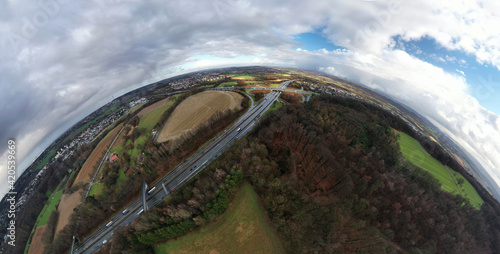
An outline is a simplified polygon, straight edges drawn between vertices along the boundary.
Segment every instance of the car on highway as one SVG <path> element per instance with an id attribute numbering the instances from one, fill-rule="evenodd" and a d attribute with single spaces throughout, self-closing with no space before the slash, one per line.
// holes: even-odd
<path id="1" fill-rule="evenodd" d="M 103 245 L 107 243 L 107 240 L 104 240 L 102 243 Z"/>
<path id="2" fill-rule="evenodd" d="M 126 209 L 122 211 L 123 216 L 124 215 L 128 213 L 129 211 L 130 210 Z"/>
<path id="3" fill-rule="evenodd" d="M 241 131 L 241 127 L 237 129 L 237 132 L 240 132 Z"/>
<path id="4" fill-rule="evenodd" d="M 141 209 L 137 214 L 138 215 L 140 215 L 144 210 L 145 209 Z"/>

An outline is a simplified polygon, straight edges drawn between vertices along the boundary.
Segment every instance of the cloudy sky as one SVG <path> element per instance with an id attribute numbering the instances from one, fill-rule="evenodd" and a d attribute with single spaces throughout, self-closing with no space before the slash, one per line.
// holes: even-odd
<path id="1" fill-rule="evenodd" d="M 500 37 L 498 32 L 500 5 L 499 1 L 385 1 L 381 0 L 317 1 L 311 4 L 301 0 L 282 1 L 278 0 L 252 1 L 229 0 L 167 1 L 98 0 L 94 1 L 44 0 L 5 0 L 0 2 L 0 177 L 0 193 L 6 193 L 6 151 L 8 138 L 17 141 L 18 175 L 45 148 L 65 130 L 89 113 L 117 96 L 151 82 L 186 72 L 218 66 L 243 65 L 262 65 L 296 67 L 324 72 L 353 80 L 402 102 L 436 123 L 468 152 L 478 159 L 496 182 L 500 183 Z"/>

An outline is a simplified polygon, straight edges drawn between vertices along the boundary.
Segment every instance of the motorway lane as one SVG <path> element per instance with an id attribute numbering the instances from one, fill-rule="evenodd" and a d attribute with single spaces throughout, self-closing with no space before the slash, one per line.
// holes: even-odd
<path id="1" fill-rule="evenodd" d="M 238 120 L 215 138 L 165 176 L 162 180 L 149 188 L 156 187 L 153 193 L 147 197 L 146 201 L 149 207 L 153 206 L 173 191 L 181 186 L 202 170 L 241 137 L 245 135 L 252 130 L 258 120 L 270 107 L 279 96 L 280 91 L 273 91 L 258 103 L 245 112 Z M 112 223 L 109 228 L 102 227 L 91 236 L 76 247 L 74 253 L 94 253 L 102 246 L 104 241 L 109 241 L 115 228 L 122 226 L 129 225 L 133 220 L 139 216 L 142 209 L 142 197 L 135 199 L 126 209 L 129 211 L 125 214 L 120 213 L 111 219 Z M 284 88 L 293 81 L 285 81 L 277 88 Z M 168 193 L 165 193 L 161 183 L 165 184 Z"/>

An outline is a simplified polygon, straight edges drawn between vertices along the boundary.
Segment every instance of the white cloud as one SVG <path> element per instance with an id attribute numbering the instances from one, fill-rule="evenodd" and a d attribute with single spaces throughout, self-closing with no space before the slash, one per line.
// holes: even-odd
<path id="1" fill-rule="evenodd" d="M 465 77 L 466 76 L 464 72 L 460 70 L 456 69 L 457 72 L 461 74 L 461 75 Z"/>
<path id="2" fill-rule="evenodd" d="M 48 11 L 33 1 L 21 0 L 0 5 L 0 87 L 0 114 L 1 143 L 12 137 L 18 139 L 20 146 L 20 160 L 28 160 L 30 151 L 56 129 L 61 131 L 109 100 L 111 95 L 120 95 L 146 83 L 182 72 L 215 66 L 255 64 L 280 65 L 322 70 L 336 75 L 358 81 L 400 100 L 443 126 L 462 144 L 468 144 L 466 149 L 482 161 L 492 174 L 498 175 L 500 147 L 499 131 L 500 121 L 497 116 L 482 108 L 474 97 L 482 96 L 485 92 L 471 89 L 463 76 L 448 73 L 395 48 L 394 36 L 400 36 L 405 40 L 418 39 L 428 35 L 447 49 L 457 49 L 476 56 L 478 61 L 500 67 L 500 38 L 495 27 L 499 27 L 498 2 L 414 1 L 316 1 L 312 4 L 306 1 L 294 0 L 285 2 L 274 0 L 259 1 L 229 0 L 199 1 L 129 1 L 125 4 L 119 1 L 54 2 L 59 4 Z M 329 40 L 348 49 L 336 51 L 292 49 L 298 45 L 291 40 L 295 34 L 320 29 Z M 213 59 L 195 61 L 190 57 L 209 54 Z M 41 13 L 47 13 L 47 21 L 43 23 L 33 21 Z M 446 56 L 443 61 L 458 61 L 452 56 Z M 460 58 L 461 67 L 466 68 L 468 64 Z M 5 155 L 5 148 L 0 146 L 0 155 Z"/>

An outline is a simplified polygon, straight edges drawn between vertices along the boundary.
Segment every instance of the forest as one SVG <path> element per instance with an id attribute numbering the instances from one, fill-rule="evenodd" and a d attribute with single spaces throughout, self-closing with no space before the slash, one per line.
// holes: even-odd
<path id="1" fill-rule="evenodd" d="M 500 240 L 496 203 L 486 201 L 480 210 L 476 209 L 464 198 L 442 191 L 439 182 L 430 174 L 404 160 L 399 150 L 396 135 L 391 128 L 416 136 L 403 121 L 380 108 L 362 102 L 328 96 L 317 96 L 305 104 L 291 103 L 282 108 L 267 115 L 254 131 L 234 145 L 194 179 L 174 193 L 167 201 L 161 203 L 130 226 L 117 231 L 110 244 L 103 248 L 100 253 L 152 253 L 151 245 L 183 234 L 216 218 L 220 212 L 210 213 L 214 207 L 221 207 L 222 212 L 230 201 L 231 195 L 220 196 L 226 186 L 238 186 L 226 178 L 242 171 L 245 181 L 250 182 L 259 195 L 263 205 L 289 253 L 350 253 L 354 252 L 391 253 L 498 253 Z"/>

